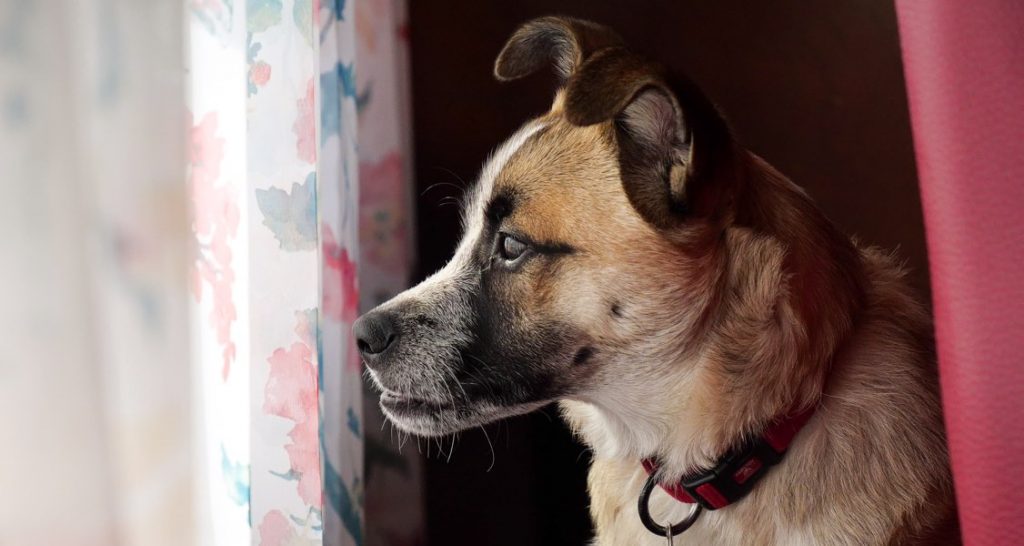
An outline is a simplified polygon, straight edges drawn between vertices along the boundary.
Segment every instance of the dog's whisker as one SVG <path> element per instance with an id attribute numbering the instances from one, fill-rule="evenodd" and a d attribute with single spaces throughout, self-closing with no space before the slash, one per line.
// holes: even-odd
<path id="1" fill-rule="evenodd" d="M 491 454 L 491 462 L 486 472 L 490 472 L 494 468 L 496 461 L 496 456 L 494 448 L 485 427 L 481 424 L 479 427 L 483 433 L 489 447 Z"/>
<path id="2" fill-rule="evenodd" d="M 493 396 L 496 394 L 493 389 L 494 387 L 487 381 L 476 381 L 469 384 L 481 387 L 487 390 L 489 395 Z M 482 370 L 469 369 L 467 373 L 469 380 L 478 379 L 484 379 L 479 374 Z M 488 365 L 484 361 L 470 353 L 464 353 L 464 355 L 474 360 L 482 365 L 486 368 Z M 463 355 L 459 355 L 461 359 Z"/>
<path id="3" fill-rule="evenodd" d="M 457 186 L 454 184 L 448 183 L 459 189 L 465 189 L 468 185 L 465 181 L 459 174 L 452 170 L 448 168 L 442 166 L 438 166 L 434 168 L 441 171 L 442 171 L 454 177 L 461 185 L 461 187 Z"/>
<path id="4" fill-rule="evenodd" d="M 455 447 L 458 437 L 458 431 L 452 435 L 452 442 L 451 447 L 448 453 L 447 461 L 445 462 L 450 463 L 451 461 L 452 455 L 454 452 Z"/>
<path id="5" fill-rule="evenodd" d="M 442 373 L 440 378 L 440 382 L 444 387 L 448 395 L 448 399 L 447 402 L 452 405 L 455 405 L 457 401 L 446 378 L 447 375 L 452 375 L 454 379 L 453 371 L 446 367 L 442 368 Z"/>
<path id="6" fill-rule="evenodd" d="M 461 203 L 460 200 L 452 196 L 448 196 L 439 200 L 437 204 L 439 208 L 446 206 L 454 206 L 458 207 Z"/>
<path id="7" fill-rule="evenodd" d="M 545 417 L 546 417 L 549 422 L 550 423 L 554 423 L 554 420 L 548 412 L 546 407 L 540 410 L 539 413 Z"/>
<path id="8" fill-rule="evenodd" d="M 462 382 L 460 382 L 455 374 L 454 369 L 446 367 L 444 371 L 447 375 L 451 377 L 453 383 L 458 387 L 462 394 L 464 400 L 468 402 L 469 401 L 469 397 Z M 461 354 L 459 354 L 458 357 L 460 361 L 460 368 L 464 366 L 464 361 Z M 453 398 L 452 403 L 456 402 Z"/>
<path id="9" fill-rule="evenodd" d="M 421 192 L 420 197 L 426 196 L 426 194 L 434 189 L 441 187 L 449 186 L 461 192 L 465 188 L 450 182 L 438 182 L 432 184 L 425 189 Z M 451 197 L 450 195 L 445 197 Z"/>

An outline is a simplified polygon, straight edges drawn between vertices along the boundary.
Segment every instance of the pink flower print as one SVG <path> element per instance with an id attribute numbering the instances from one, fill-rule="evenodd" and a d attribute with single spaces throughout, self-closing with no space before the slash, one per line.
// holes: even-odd
<path id="1" fill-rule="evenodd" d="M 348 250 L 339 245 L 329 225 L 325 223 L 322 227 L 323 244 L 322 251 L 324 265 L 322 275 L 322 309 L 325 317 L 334 321 L 341 321 L 345 326 L 347 347 L 346 366 L 347 371 L 359 372 L 361 368 L 361 360 L 349 327 L 358 315 L 359 299 L 357 276 L 357 265 L 351 259 Z"/>
<path id="2" fill-rule="evenodd" d="M 237 318 L 237 311 L 233 301 L 232 288 L 235 278 L 232 263 L 233 253 L 230 245 L 236 236 L 240 218 L 240 213 L 231 187 L 217 184 L 224 155 L 225 140 L 217 136 L 218 117 L 216 112 L 210 112 L 196 125 L 190 120 L 189 172 L 188 179 L 192 200 L 193 233 L 196 239 L 196 255 L 191 287 L 197 302 L 202 302 L 204 285 L 209 285 L 213 298 L 210 319 L 215 330 L 217 342 L 222 347 L 222 379 L 227 380 L 236 351 L 231 335 L 232 326 Z"/>
<path id="3" fill-rule="evenodd" d="M 364 162 L 359 165 L 360 186 L 359 207 L 362 256 L 375 266 L 391 271 L 401 271 L 406 269 L 408 256 L 407 217 L 405 210 L 406 203 L 402 159 L 399 153 L 393 152 L 383 157 L 379 162 Z"/>
<path id="4" fill-rule="evenodd" d="M 258 61 L 251 66 L 250 71 L 250 80 L 255 86 L 262 87 L 270 80 L 271 74 L 271 66 L 267 63 L 262 61 Z"/>
<path id="5" fill-rule="evenodd" d="M 358 314 L 358 307 L 357 266 L 351 259 L 348 250 L 339 245 L 329 225 L 323 224 L 322 228 L 323 246 L 322 250 L 324 263 L 322 294 L 322 305 L 324 316 L 336 321 L 353 322 Z"/>
<path id="6" fill-rule="evenodd" d="M 296 424 L 289 434 L 292 443 L 285 446 L 291 465 L 291 470 L 298 476 L 299 482 L 297 486 L 299 497 L 308 505 L 318 509 L 322 508 L 322 494 L 319 449 L 319 429 L 317 405 L 314 404 L 311 416 L 307 419 Z"/>
<path id="7" fill-rule="evenodd" d="M 306 95 L 297 101 L 298 115 L 293 127 L 293 131 L 297 137 L 297 156 L 302 160 L 312 164 L 316 162 L 317 145 L 315 131 L 315 119 L 314 114 L 315 106 L 314 83 L 311 77 L 307 84 Z"/>
<path id="8" fill-rule="evenodd" d="M 282 348 L 276 349 L 268 359 L 270 370 L 265 390 L 263 409 L 264 413 L 275 415 L 297 422 L 303 422 L 316 412 L 317 393 L 316 388 L 316 372 L 312 362 L 313 352 L 311 348 L 303 343 L 295 342 L 287 349 Z"/>
<path id="9" fill-rule="evenodd" d="M 301 499 L 307 504 L 318 508 L 322 507 L 318 429 L 318 406 L 317 371 L 313 362 L 314 352 L 310 346 L 301 342 L 294 342 L 289 349 L 278 349 L 269 357 L 270 371 L 264 394 L 263 412 L 290 420 L 295 423 L 288 435 L 292 442 L 284 446 L 290 461 L 290 476 L 298 480 L 297 488 Z"/>
<path id="10" fill-rule="evenodd" d="M 194 230 L 198 235 L 206 235 L 211 231 L 217 203 L 213 185 L 220 176 L 220 164 L 223 159 L 225 140 L 216 136 L 218 120 L 216 112 L 209 112 L 198 125 L 193 125 L 190 117 L 189 124 L 191 128 L 190 133 L 189 163 L 191 168 L 189 175 L 193 196 Z"/>
<path id="11" fill-rule="evenodd" d="M 289 546 L 297 538 L 291 524 L 286 516 L 280 510 L 272 510 L 265 515 L 258 528 L 260 540 L 260 546 Z"/>

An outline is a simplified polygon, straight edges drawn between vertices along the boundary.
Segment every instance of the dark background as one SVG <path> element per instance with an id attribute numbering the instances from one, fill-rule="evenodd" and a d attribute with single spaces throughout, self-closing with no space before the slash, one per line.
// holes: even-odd
<path id="1" fill-rule="evenodd" d="M 804 187 L 840 227 L 867 243 L 898 249 L 911 268 L 910 280 L 927 297 L 927 273 L 923 231 L 894 8 L 889 2 L 856 0 L 747 2 L 739 1 L 512 1 L 451 0 L 410 2 L 410 43 L 412 59 L 415 172 L 417 189 L 418 279 L 440 268 L 453 251 L 459 234 L 459 209 L 443 204 L 474 179 L 488 153 L 527 119 L 548 109 L 555 81 L 545 74 L 501 85 L 491 77 L 494 58 L 515 27 L 533 17 L 557 13 L 582 17 L 613 26 L 634 48 L 695 79 L 726 114 L 740 141 Z M 434 546 L 487 545 L 584 544 L 591 534 L 585 488 L 588 454 L 571 438 L 552 407 L 544 412 L 487 427 L 494 451 L 494 465 L 487 437 L 479 429 L 462 434 L 450 459 L 434 455 L 427 464 L 427 508 L 429 543 Z"/>

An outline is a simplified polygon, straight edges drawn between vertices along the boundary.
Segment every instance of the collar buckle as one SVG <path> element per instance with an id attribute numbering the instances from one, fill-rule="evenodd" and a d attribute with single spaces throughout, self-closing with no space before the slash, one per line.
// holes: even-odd
<path id="1" fill-rule="evenodd" d="M 703 470 L 685 476 L 677 482 L 669 484 L 660 483 L 663 489 L 682 503 L 696 503 L 708 510 L 715 510 L 736 502 L 751 492 L 757 483 L 772 467 L 780 463 L 793 440 L 817 409 L 813 406 L 772 423 L 762 435 L 750 438 L 729 451 L 709 470 Z M 655 475 L 660 467 L 655 459 L 643 460 L 643 466 L 649 475 Z"/>
<path id="2" fill-rule="evenodd" d="M 685 477 L 678 482 L 677 487 L 686 493 L 691 502 L 696 502 L 706 509 L 715 510 L 736 502 L 751 492 L 756 484 L 765 474 L 769 468 L 777 464 L 782 460 L 784 453 L 777 452 L 763 437 L 756 437 L 734 449 L 718 460 L 718 465 L 709 470 Z"/>

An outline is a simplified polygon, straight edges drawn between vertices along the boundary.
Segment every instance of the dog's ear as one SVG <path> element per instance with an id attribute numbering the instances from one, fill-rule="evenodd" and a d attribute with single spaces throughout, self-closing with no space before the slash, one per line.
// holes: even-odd
<path id="1" fill-rule="evenodd" d="M 524 77 L 551 63 L 563 81 L 572 76 L 580 65 L 592 54 L 602 49 L 622 45 L 622 39 L 610 29 L 592 22 L 567 17 L 551 16 L 532 20 L 519 27 L 506 43 L 495 62 L 494 73 L 498 80 L 507 81 Z"/>
<path id="2" fill-rule="evenodd" d="M 720 212 L 723 199 L 731 190 L 716 170 L 724 164 L 723 157 L 731 152 L 732 143 L 726 124 L 710 101 L 690 81 L 677 81 L 670 85 L 661 67 L 622 48 L 600 50 L 584 61 L 566 84 L 565 114 L 569 122 L 581 126 L 611 121 L 614 127 L 624 189 L 632 205 L 648 222 L 659 228 L 670 228 L 693 216 L 709 216 Z"/>

